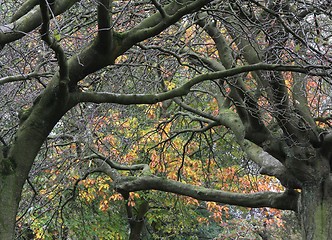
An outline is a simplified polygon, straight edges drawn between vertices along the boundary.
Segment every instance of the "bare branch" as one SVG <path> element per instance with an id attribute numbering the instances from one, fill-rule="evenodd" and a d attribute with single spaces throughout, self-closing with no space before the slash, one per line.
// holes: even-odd
<path id="1" fill-rule="evenodd" d="M 141 49 L 146 50 L 151 49 L 155 49 L 161 52 L 172 56 L 175 57 L 178 62 L 181 66 L 184 66 L 194 70 L 194 71 L 199 72 L 197 69 L 190 64 L 184 63 L 181 58 L 182 58 L 182 55 L 177 54 L 174 52 L 166 49 L 159 46 L 156 46 L 152 45 L 146 46 L 140 43 L 138 43 L 137 46 L 139 46 Z"/>
<path id="2" fill-rule="evenodd" d="M 324 59 L 331 63 L 332 61 L 329 57 L 326 57 L 326 55 L 318 50 L 319 49 L 316 49 L 312 46 L 304 39 L 293 31 L 289 25 L 283 20 L 279 14 L 272 10 L 266 7 L 257 1 L 255 0 L 249 0 L 254 3 L 265 11 L 277 18 L 278 20 L 287 32 L 288 32 L 297 40 L 302 44 L 314 52 L 320 55 L 321 57 L 322 55 Z"/>
<path id="3" fill-rule="evenodd" d="M 30 80 L 34 78 L 45 77 L 50 77 L 52 76 L 51 73 L 37 73 L 33 72 L 25 75 L 17 75 L 11 76 L 0 78 L 0 85 L 2 85 L 11 82 L 15 82 L 19 81 Z"/>
<path id="4" fill-rule="evenodd" d="M 42 62 L 38 64 L 33 72 L 25 75 L 19 75 L 9 76 L 1 78 L 0 79 L 0 85 L 7 84 L 5 83 L 20 81 L 29 80 L 33 78 L 46 77 L 51 77 L 52 75 L 52 74 L 47 72 L 43 73 L 39 73 L 40 70 L 42 66 L 43 66 L 47 63 L 46 62 Z"/>
<path id="5" fill-rule="evenodd" d="M 272 207 L 282 209 L 297 210 L 297 204 L 298 192 L 290 192 L 286 191 L 285 193 L 266 192 L 246 194 L 242 194 L 223 191 L 205 188 L 182 183 L 177 181 L 161 178 L 154 176 L 150 176 L 149 166 L 146 164 L 137 164 L 130 166 L 117 163 L 102 155 L 98 154 L 86 157 L 86 159 L 92 159 L 99 165 L 98 169 L 111 177 L 114 181 L 114 188 L 121 193 L 125 193 L 143 190 L 157 190 L 169 192 L 192 197 L 199 200 L 211 201 L 247 207 Z M 142 170 L 144 176 L 136 177 L 122 177 L 116 170 Z"/>
<path id="6" fill-rule="evenodd" d="M 44 40 L 49 47 L 55 52 L 60 70 L 59 69 L 60 77 L 60 83 L 61 81 L 68 82 L 69 80 L 69 72 L 68 67 L 67 58 L 64 51 L 60 45 L 55 38 L 51 37 L 49 30 L 50 19 L 49 12 L 50 8 L 49 1 L 45 0 L 40 0 L 40 6 L 42 18 L 43 22 L 40 31 L 42 40 Z"/>
<path id="7" fill-rule="evenodd" d="M 188 111 L 204 118 L 210 120 L 214 121 L 218 121 L 218 118 L 212 115 L 211 115 L 199 110 L 200 109 L 193 108 L 187 104 L 186 104 L 183 102 L 178 98 L 173 98 L 174 102 L 184 109 Z M 206 123 L 206 120 L 205 121 Z"/>

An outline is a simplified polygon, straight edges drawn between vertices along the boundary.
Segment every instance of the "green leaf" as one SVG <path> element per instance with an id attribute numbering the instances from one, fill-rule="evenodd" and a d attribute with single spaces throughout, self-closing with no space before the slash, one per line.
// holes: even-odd
<path id="1" fill-rule="evenodd" d="M 54 32 L 53 36 L 56 41 L 59 42 L 61 38 L 60 32 L 59 34 L 57 31 L 54 31 Z"/>

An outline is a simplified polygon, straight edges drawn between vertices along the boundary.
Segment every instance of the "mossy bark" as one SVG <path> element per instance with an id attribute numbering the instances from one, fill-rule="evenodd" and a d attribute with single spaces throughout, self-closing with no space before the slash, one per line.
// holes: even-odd
<path id="1" fill-rule="evenodd" d="M 68 109 L 68 105 L 62 101 L 66 98 L 58 95 L 58 80 L 56 75 L 53 81 L 44 92 L 40 100 L 34 104 L 27 118 L 22 121 L 16 133 L 15 138 L 6 151 L 1 151 L 0 158 L 0 239 L 14 239 L 16 218 L 18 208 L 21 196 L 22 190 L 34 161 L 42 145 L 55 125 Z"/>
<path id="2" fill-rule="evenodd" d="M 302 188 L 301 198 L 299 206 L 299 215 L 301 223 L 301 227 L 302 235 L 303 239 L 308 240 L 327 240 L 332 239 L 332 202 L 331 181 L 325 181 L 318 183 L 308 183 Z"/>
<path id="3" fill-rule="evenodd" d="M 18 185 L 15 175 L 4 175 L 0 177 L 1 181 L 0 186 L 0 239 L 15 239 L 14 234 L 15 233 L 14 228 L 15 230 L 16 215 L 21 194 L 21 189 Z"/>

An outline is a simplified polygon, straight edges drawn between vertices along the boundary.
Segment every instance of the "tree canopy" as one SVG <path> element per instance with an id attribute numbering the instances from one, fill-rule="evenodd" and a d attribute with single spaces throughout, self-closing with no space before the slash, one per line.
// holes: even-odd
<path id="1" fill-rule="evenodd" d="M 150 214 L 150 224 L 157 234 L 158 211 L 152 213 L 151 206 L 163 205 L 164 209 L 170 209 L 171 202 L 168 193 L 179 194 L 179 204 L 199 205 L 203 204 L 217 217 L 229 213 L 229 205 L 253 208 L 270 208 L 293 211 L 298 215 L 303 239 L 331 239 L 332 192 L 331 71 L 332 52 L 331 4 L 330 0 L 314 1 L 282 0 L 278 1 L 252 0 L 159 0 L 122 1 L 28 0 L 1 2 L 0 43 L 0 85 L 1 97 L 0 146 L 0 239 L 13 239 L 23 226 L 23 220 L 30 213 L 43 215 L 44 206 L 55 206 L 54 216 L 61 226 L 53 231 L 62 236 L 78 233 L 79 225 L 65 224 L 65 220 L 76 214 L 72 209 L 79 208 L 78 199 L 90 203 L 98 201 L 100 210 L 110 209 L 109 224 L 125 229 L 125 221 L 119 217 L 119 199 L 126 201 L 125 211 L 129 219 L 130 239 L 139 239 L 142 233 L 145 217 Z M 102 222 L 93 209 L 81 208 L 95 216 L 94 221 Z M 197 211 L 188 213 L 188 227 L 191 218 Z M 42 239 L 44 233 L 35 231 L 37 238 Z M 29 223 L 33 230 L 37 229 L 36 223 Z M 107 223 L 100 227 L 107 230 Z"/>

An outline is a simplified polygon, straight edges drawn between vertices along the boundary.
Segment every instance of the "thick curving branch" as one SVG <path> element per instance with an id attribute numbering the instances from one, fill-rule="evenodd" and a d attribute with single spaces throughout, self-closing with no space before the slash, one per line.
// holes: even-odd
<path id="1" fill-rule="evenodd" d="M 235 65 L 236 61 L 235 60 L 232 56 L 233 56 L 233 51 L 230 47 L 223 35 L 214 23 L 206 21 L 208 15 L 205 11 L 204 13 L 199 13 L 197 16 L 198 20 L 197 23 L 213 40 L 218 51 L 219 59 L 225 68 L 228 69 Z"/>
<path id="2" fill-rule="evenodd" d="M 283 193 L 271 192 L 264 192 L 244 194 L 224 191 L 206 188 L 183 183 L 173 180 L 157 177 L 150 174 L 144 174 L 147 165 L 141 164 L 130 166 L 109 162 L 106 157 L 101 156 L 103 160 L 97 159 L 100 157 L 99 154 L 92 157 L 98 166 L 98 171 L 102 171 L 113 179 L 113 186 L 115 190 L 123 194 L 127 194 L 130 192 L 145 190 L 157 190 L 192 197 L 199 200 L 219 202 L 219 203 L 235 205 L 246 207 L 251 207 L 255 208 L 262 207 L 271 207 L 286 210 L 291 210 L 296 211 L 299 194 L 295 191 L 287 191 Z M 128 177 L 120 175 L 117 170 L 143 170 L 143 175 L 138 177 Z"/>
<path id="3" fill-rule="evenodd" d="M 135 164 L 131 165 L 121 164 L 117 162 L 110 159 L 110 158 L 103 155 L 95 151 L 92 151 L 96 154 L 89 156 L 85 157 L 85 159 L 90 159 L 94 161 L 99 167 L 100 169 L 104 169 L 104 171 L 110 168 L 114 169 L 115 170 L 137 171 L 141 171 L 145 175 L 151 175 L 150 168 L 148 164 Z M 115 174 L 111 177 L 114 179 L 119 177 L 121 175 Z"/>
<path id="4" fill-rule="evenodd" d="M 218 202 L 221 203 L 253 208 L 266 207 L 278 208 L 279 209 L 296 211 L 299 194 L 294 191 L 287 191 L 283 193 L 271 192 L 264 192 L 244 194 L 211 189 L 206 188 L 182 183 L 177 181 L 157 177 L 151 176 L 141 176 L 139 177 L 123 177 L 115 181 L 114 184 L 115 189 L 120 192 L 131 192 L 145 190 L 157 190 L 191 197 L 198 200 Z"/>
<path id="5" fill-rule="evenodd" d="M 0 26 L 0 46 L 1 46 L 19 39 L 23 37 L 28 33 L 37 28 L 42 22 L 41 13 L 38 5 L 28 11 L 26 10 L 19 14 L 16 18 L 18 18 L 17 20 L 11 23 L 6 25 Z M 66 11 L 74 5 L 79 0 L 57 0 L 54 5 L 53 11 L 54 17 Z"/>
<path id="6" fill-rule="evenodd" d="M 103 92 L 91 93 L 93 92 L 76 92 L 71 94 L 71 100 L 75 103 L 83 102 L 106 103 L 114 103 L 126 105 L 137 104 L 153 104 L 177 97 L 183 96 L 187 95 L 190 91 L 191 87 L 199 83 L 209 80 L 214 80 L 234 76 L 241 73 L 260 70 L 277 71 L 292 71 L 306 73 L 310 74 L 309 70 L 305 67 L 297 66 L 282 65 L 278 64 L 272 64 L 258 63 L 260 64 L 248 65 L 242 66 L 222 71 L 213 72 L 199 75 L 193 78 L 179 87 L 169 91 L 155 94 L 122 94 Z"/>
<path id="7" fill-rule="evenodd" d="M 252 140 L 258 143 L 263 142 L 269 135 L 268 131 L 266 127 L 261 120 L 260 112 L 256 97 L 248 91 L 247 87 L 241 78 L 238 76 L 235 78 L 227 81 L 231 89 L 229 97 L 234 104 L 241 119 L 245 124 L 246 128 L 246 135 Z M 205 21 L 208 16 L 206 13 L 198 14 L 198 25 L 205 30 L 205 31 L 213 40 L 217 48 L 220 60 L 226 69 L 229 69 L 236 64 L 236 59 L 233 58 L 232 50 L 222 34 L 215 24 Z M 257 134 L 252 134 L 259 132 L 259 139 Z"/>
<path id="8" fill-rule="evenodd" d="M 37 5 L 38 5 L 39 1 L 40 0 L 26 0 L 21 6 L 15 13 L 12 17 L 11 20 L 11 22 L 13 22 L 17 20 L 26 14 Z"/>
<path id="9" fill-rule="evenodd" d="M 180 20 L 184 15 L 191 13 L 198 10 L 211 1 L 212 0 L 179 0 L 177 1 L 173 1 L 169 4 L 164 7 L 163 10 L 165 12 L 164 16 L 158 11 L 157 13 L 151 16 L 143 21 L 135 27 L 123 33 L 124 40 L 122 46 L 122 51 L 126 51 L 129 47 L 144 40 L 154 36 L 158 34 L 164 30 L 168 27 Z"/>
<path id="10" fill-rule="evenodd" d="M 240 142 L 240 146 L 250 159 L 260 166 L 260 174 L 264 175 L 273 176 L 277 178 L 284 187 L 294 189 L 302 189 L 302 184 L 283 164 L 277 159 L 263 149 L 259 146 L 248 140 L 243 140 L 245 141 Z"/>
<path id="11" fill-rule="evenodd" d="M 198 10 L 210 1 L 203 0 L 181 0 L 179 1 L 174 1 L 164 7 L 164 11 L 170 15 L 164 18 L 158 12 L 148 17 L 134 27 L 127 31 L 121 33 L 113 31 L 113 37 L 111 43 L 111 51 L 107 54 L 101 53 L 98 49 L 98 38 L 93 41 L 78 54 L 70 58 L 69 62 L 70 70 L 70 89 L 75 89 L 77 82 L 81 80 L 89 74 L 99 70 L 106 66 L 113 64 L 116 58 L 124 53 L 134 45 L 140 42 L 158 34 L 176 22 L 184 16 Z"/>

